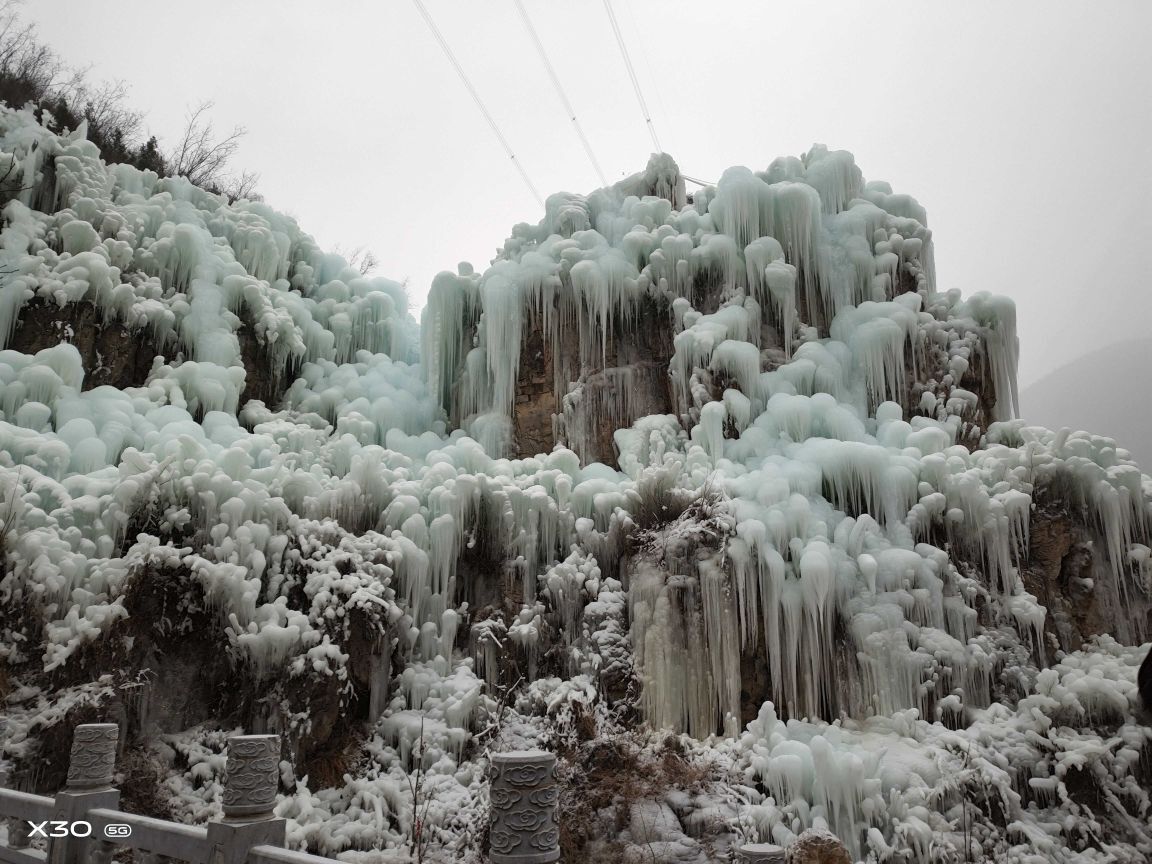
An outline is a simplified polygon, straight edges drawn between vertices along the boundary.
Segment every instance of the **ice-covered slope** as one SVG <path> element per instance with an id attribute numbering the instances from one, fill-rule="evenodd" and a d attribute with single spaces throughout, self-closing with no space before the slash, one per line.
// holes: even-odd
<path id="1" fill-rule="evenodd" d="M 478 857 L 489 750 L 542 745 L 560 752 L 569 855 L 644 860 L 656 842 L 669 860 L 714 861 L 739 839 L 790 842 L 806 826 L 832 827 L 861 861 L 1143 861 L 1150 854 L 1148 729 L 1135 722 L 1135 679 L 1149 608 L 1149 481 L 1104 437 L 1031 428 L 1015 418 L 1015 311 L 1010 299 L 937 290 L 925 211 L 913 198 L 864 179 L 849 153 L 818 147 L 757 172 L 735 167 L 689 203 L 675 162 L 659 154 L 642 173 L 589 195 L 552 195 L 541 223 L 518 225 L 491 267 L 438 276 L 418 335 L 397 283 L 362 277 L 265 204 L 225 202 L 183 182 L 104 163 L 80 130 L 58 136 L 25 111 L 0 110 L 0 157 L 21 174 L 23 191 L 2 209 L 0 335 L 24 349 L 0 351 L 0 470 L 4 560 L 0 652 L 10 733 L 1 754 L 26 786 L 59 782 L 58 743 L 78 717 L 117 717 L 156 787 L 143 804 L 192 821 L 219 814 L 219 752 L 228 729 L 278 730 L 285 742 L 281 812 L 294 845 L 362 861 L 404 861 L 416 813 L 410 782 L 423 766 L 420 811 L 440 861 Z M 528 384 L 555 401 L 557 447 L 511 459 Z M 607 399 L 604 387 L 640 381 L 667 389 L 665 413 L 639 410 L 659 400 Z M 116 363 L 110 385 L 85 386 L 127 340 L 156 359 L 146 368 Z M 666 335 L 642 362 L 667 374 L 640 378 L 623 346 L 652 331 Z M 613 430 L 615 466 L 592 460 L 589 428 Z M 72 324 L 82 320 L 119 331 L 85 343 Z M 660 830 L 643 827 L 648 798 L 662 815 Z M 522 371 L 551 356 L 550 376 Z M 33 339 L 27 321 L 57 322 Z"/>
<path id="2" fill-rule="evenodd" d="M 1119 446 L 1127 449 L 1145 472 L 1152 471 L 1152 339 L 1139 339 L 1104 346 L 1066 364 L 1022 390 L 1021 397 L 1021 415 L 1030 422 L 1049 427 L 1092 428 L 1096 433 L 1113 437 Z"/>

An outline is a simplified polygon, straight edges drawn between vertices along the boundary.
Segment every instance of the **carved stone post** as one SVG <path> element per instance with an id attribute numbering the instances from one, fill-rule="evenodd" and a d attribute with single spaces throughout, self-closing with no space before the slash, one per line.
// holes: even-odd
<path id="1" fill-rule="evenodd" d="M 55 796 L 54 819 L 68 822 L 87 821 L 87 811 L 97 808 L 115 809 L 119 802 L 119 791 L 112 787 L 119 730 L 117 723 L 79 724 L 74 732 L 68 769 L 66 789 Z M 65 837 L 50 840 L 47 853 L 50 864 L 79 864 L 86 856 L 87 841 L 81 838 Z"/>
<path id="2" fill-rule="evenodd" d="M 736 860 L 742 864 L 785 864 L 785 850 L 780 846 L 764 843 L 742 845 L 737 849 Z"/>
<path id="3" fill-rule="evenodd" d="M 277 793 L 281 743 L 278 735 L 246 735 L 231 737 L 228 741 L 225 787 L 223 798 L 223 807 L 226 819 L 257 819 L 271 814 Z"/>
<path id="4" fill-rule="evenodd" d="M 286 834 L 286 821 L 273 816 L 278 783 L 281 742 L 278 735 L 246 735 L 229 738 L 228 745 L 225 784 L 223 797 L 224 821 L 208 825 L 208 839 L 211 850 L 211 864 L 242 864 L 253 846 L 264 844 L 284 846 Z"/>
<path id="5" fill-rule="evenodd" d="M 72 790 L 87 790 L 111 787 L 113 778 L 119 729 L 118 724 L 103 723 L 99 724 L 84 724 L 77 727 L 74 733 L 67 776 L 67 789 Z"/>
<path id="6" fill-rule="evenodd" d="M 490 861 L 494 864 L 546 864 L 560 859 L 559 830 L 556 817 L 559 790 L 554 780 L 555 754 L 540 751 L 496 753 L 492 757 L 490 841 Z"/>

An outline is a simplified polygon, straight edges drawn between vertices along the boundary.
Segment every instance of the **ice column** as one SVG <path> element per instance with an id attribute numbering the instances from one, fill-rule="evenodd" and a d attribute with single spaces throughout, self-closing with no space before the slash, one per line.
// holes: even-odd
<path id="1" fill-rule="evenodd" d="M 546 864 L 560 859 L 559 832 L 556 818 L 559 790 L 554 780 L 555 755 L 542 751 L 521 751 L 493 754 L 492 759 L 493 774 L 491 783 L 490 860 L 493 864 Z"/>

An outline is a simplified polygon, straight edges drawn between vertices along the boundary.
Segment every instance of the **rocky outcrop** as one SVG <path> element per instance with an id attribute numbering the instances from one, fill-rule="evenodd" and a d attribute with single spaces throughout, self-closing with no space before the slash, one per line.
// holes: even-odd
<path id="1" fill-rule="evenodd" d="M 147 329 L 130 327 L 115 319 L 107 320 L 95 304 L 87 302 L 72 303 L 61 306 L 35 299 L 22 309 L 18 323 L 5 348 L 30 355 L 62 343 L 74 344 L 80 354 L 84 368 L 83 391 L 106 385 L 119 389 L 144 386 L 157 358 L 170 363 L 180 352 L 180 346 L 157 345 Z M 250 322 L 244 322 L 236 334 L 245 371 L 245 387 L 241 402 L 256 398 L 271 408 L 279 403 L 291 379 L 290 370 L 278 369 L 270 362 L 267 350 Z"/>
<path id="2" fill-rule="evenodd" d="M 142 386 L 145 382 L 155 357 L 163 352 L 153 345 L 145 332 L 130 328 L 117 321 L 105 321 L 96 305 L 84 302 L 69 304 L 63 307 L 37 300 L 26 305 L 6 348 L 30 355 L 65 342 L 74 345 L 80 353 L 85 370 L 83 389 L 88 390 L 104 385 L 121 388 Z"/>
<path id="3" fill-rule="evenodd" d="M 1029 528 L 1028 556 L 1020 571 L 1025 587 L 1047 608 L 1046 637 L 1049 649 L 1067 652 L 1081 649 L 1096 636 L 1108 634 L 1125 641 L 1138 643 L 1144 639 L 1152 622 L 1152 604 L 1143 592 L 1133 592 L 1130 587 L 1112 585 L 1099 577 L 1103 563 L 1101 550 L 1108 540 L 1088 520 L 1087 514 L 1063 496 L 1059 489 L 1049 486 L 1036 490 Z"/>
<path id="4" fill-rule="evenodd" d="M 519 458 L 550 452 L 557 442 L 569 447 L 585 462 L 617 463 L 612 433 L 646 415 L 670 413 L 673 408 L 667 367 L 672 356 L 671 314 L 666 304 L 653 300 L 643 303 L 635 320 L 604 336 L 603 352 L 583 352 L 580 333 L 572 326 L 547 333 L 541 314 L 525 314 L 513 417 L 514 451 Z M 551 320 L 563 320 L 567 311 L 557 301 Z"/>
<path id="5" fill-rule="evenodd" d="M 829 832 L 818 829 L 808 829 L 787 849 L 786 858 L 787 864 L 852 864 L 852 860 L 843 843 L 834 835 Z"/>

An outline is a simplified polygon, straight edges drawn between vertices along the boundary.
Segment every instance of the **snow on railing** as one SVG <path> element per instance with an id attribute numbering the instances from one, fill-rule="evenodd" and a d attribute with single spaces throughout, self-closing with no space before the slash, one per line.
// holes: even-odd
<path id="1" fill-rule="evenodd" d="M 53 798 L 2 788 L 8 779 L 0 770 L 0 820 L 9 823 L 7 844 L 0 842 L 0 864 L 110 864 L 118 847 L 133 849 L 137 859 L 147 864 L 332 864 L 331 859 L 285 849 L 286 821 L 273 815 L 279 774 L 280 740 L 278 735 L 245 735 L 229 737 L 223 797 L 224 820 L 203 826 L 191 826 L 117 810 L 120 793 L 113 785 L 118 731 L 117 724 L 83 724 L 75 728 L 66 788 Z M 559 859 L 558 792 L 554 777 L 555 755 L 540 751 L 500 753 L 493 758 L 492 863 L 541 864 Z"/>
<path id="2" fill-rule="evenodd" d="M 273 735 L 234 736 L 229 739 L 224 790 L 224 821 L 194 827 L 117 810 L 120 792 L 112 786 L 119 728 L 114 724 L 84 724 L 75 728 L 66 788 L 53 798 L 0 788 L 0 819 L 8 823 L 8 843 L 0 843 L 0 864 L 108 864 L 118 848 L 130 848 L 147 863 L 179 861 L 195 864 L 332 864 L 328 858 L 284 850 L 286 820 L 273 817 L 280 755 L 280 737 Z M 7 780 L 0 774 L 0 787 Z"/>
<path id="3" fill-rule="evenodd" d="M 50 798 L 0 788 L 0 816 L 5 817 L 8 829 L 8 837 L 7 846 L 0 844 L 0 860 L 8 864 L 39 864 L 44 861 L 45 856 L 43 851 L 31 847 L 30 824 L 38 824 L 52 818 L 54 801 Z"/>

